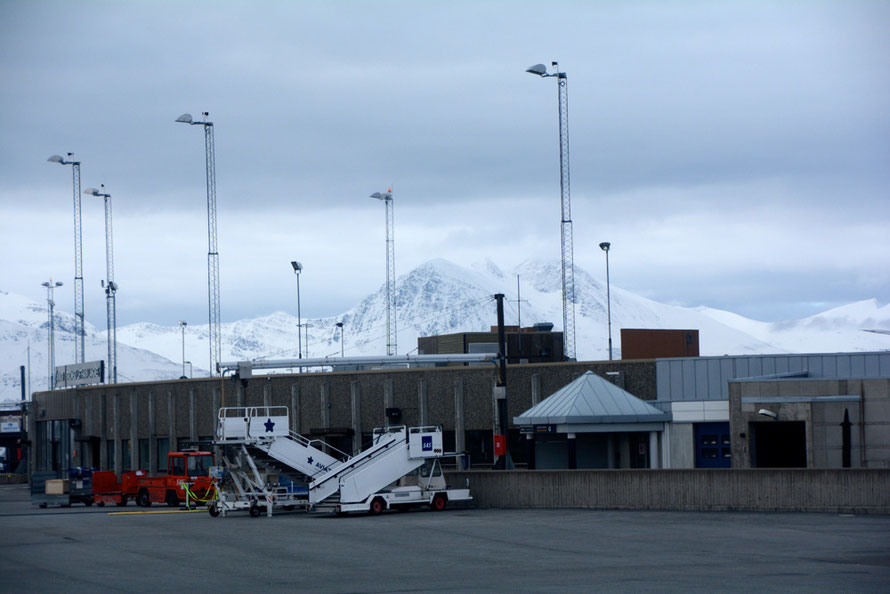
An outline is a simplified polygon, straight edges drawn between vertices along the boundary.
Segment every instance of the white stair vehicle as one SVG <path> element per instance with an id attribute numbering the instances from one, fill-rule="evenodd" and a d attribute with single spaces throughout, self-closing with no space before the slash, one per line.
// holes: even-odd
<path id="1" fill-rule="evenodd" d="M 227 470 L 236 479 L 234 484 L 249 483 L 252 478 L 241 471 L 248 467 L 255 476 L 255 464 L 248 452 L 252 447 L 279 463 L 304 475 L 307 481 L 308 504 L 312 509 L 320 505 L 333 508 L 337 512 L 358 511 L 379 512 L 389 508 L 429 503 L 435 509 L 442 509 L 448 501 L 471 500 L 468 489 L 447 489 L 438 460 L 444 456 L 441 426 L 406 427 L 402 426 L 374 429 L 372 446 L 352 457 L 318 440 L 312 440 L 290 431 L 287 407 L 239 407 L 220 409 L 216 444 L 222 446 L 240 446 L 241 461 L 236 464 L 227 463 Z M 268 508 L 270 516 L 274 498 L 270 493 Z M 424 480 L 405 478 L 410 476 L 422 476 Z M 426 465 L 426 473 L 416 471 Z"/>

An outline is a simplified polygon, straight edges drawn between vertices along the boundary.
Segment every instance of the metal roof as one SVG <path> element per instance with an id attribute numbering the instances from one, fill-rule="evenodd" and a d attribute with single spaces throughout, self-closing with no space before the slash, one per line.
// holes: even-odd
<path id="1" fill-rule="evenodd" d="M 588 371 L 586 373 L 512 420 L 515 425 L 553 424 L 631 423 L 641 423 L 671 421 L 671 415 L 658 409 L 592 372 Z"/>

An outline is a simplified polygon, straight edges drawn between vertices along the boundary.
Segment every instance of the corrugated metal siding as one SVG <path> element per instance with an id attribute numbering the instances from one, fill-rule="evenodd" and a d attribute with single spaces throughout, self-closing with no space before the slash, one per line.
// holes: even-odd
<path id="1" fill-rule="evenodd" d="M 438 354 L 459 354 L 464 353 L 463 335 L 448 335 L 438 337 Z"/>
<path id="2" fill-rule="evenodd" d="M 795 355 L 770 355 L 700 358 L 661 359 L 656 362 L 657 400 L 664 401 L 722 400 L 728 399 L 728 380 L 759 377 L 777 374 L 807 371 L 810 378 L 844 379 L 890 377 L 890 352 L 884 353 L 858 353 Z"/>

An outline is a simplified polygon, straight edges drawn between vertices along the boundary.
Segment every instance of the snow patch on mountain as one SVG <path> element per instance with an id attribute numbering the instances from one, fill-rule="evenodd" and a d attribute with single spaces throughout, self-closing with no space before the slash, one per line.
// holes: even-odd
<path id="1" fill-rule="evenodd" d="M 539 322 L 552 322 L 556 331 L 562 330 L 561 266 L 558 261 L 527 260 L 508 272 L 487 259 L 467 267 L 435 258 L 399 277 L 396 282 L 396 310 L 398 354 L 414 353 L 419 336 L 488 330 L 496 324 L 495 293 L 505 293 L 505 323 L 527 327 Z M 775 323 L 763 322 L 704 306 L 691 308 L 659 303 L 612 285 L 611 300 L 614 358 L 620 358 L 620 328 L 699 329 L 701 355 L 869 351 L 890 350 L 890 336 L 863 330 L 890 330 L 890 305 L 882 306 L 874 299 L 849 304 L 804 319 Z M 0 290 L 0 398 L 16 397 L 20 388 L 18 366 L 28 364 L 27 353 L 30 344 L 32 390 L 46 388 L 48 319 L 46 305 Z M 346 312 L 326 318 L 302 318 L 302 357 L 339 356 L 341 348 L 341 331 L 336 324 L 341 321 L 345 355 L 378 355 L 386 352 L 386 308 L 384 285 Z M 121 381 L 147 381 L 178 378 L 182 373 L 182 328 L 145 322 L 118 328 L 118 374 Z M 298 358 L 297 318 L 289 313 L 277 312 L 264 316 L 222 324 L 222 361 Z M 576 350 L 579 361 L 608 359 L 608 308 L 605 282 L 575 267 Z M 185 359 L 193 363 L 195 377 L 209 373 L 209 332 L 206 323 L 185 326 Z M 74 359 L 73 316 L 55 308 L 57 365 Z M 106 333 L 87 324 L 87 360 L 105 359 Z"/>

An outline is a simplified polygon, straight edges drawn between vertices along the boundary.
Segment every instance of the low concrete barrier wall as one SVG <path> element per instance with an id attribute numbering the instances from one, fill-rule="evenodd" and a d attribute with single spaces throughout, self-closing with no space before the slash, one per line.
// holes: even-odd
<path id="1" fill-rule="evenodd" d="M 890 469 L 757 469 L 667 470 L 609 470 L 459 471 L 447 473 L 449 485 L 462 486 L 468 478 L 475 505 L 481 507 L 528 508 L 569 508 L 702 511 L 732 510 L 745 511 L 792 511 L 890 514 Z"/>

